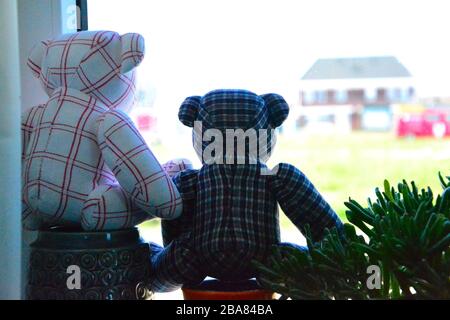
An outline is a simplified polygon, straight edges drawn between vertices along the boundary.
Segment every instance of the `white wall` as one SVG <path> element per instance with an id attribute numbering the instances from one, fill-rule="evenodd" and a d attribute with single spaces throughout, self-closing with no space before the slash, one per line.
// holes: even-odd
<path id="1" fill-rule="evenodd" d="M 19 20 L 20 44 L 21 80 L 21 85 L 24 90 L 22 98 L 22 109 L 23 111 L 43 102 L 46 98 L 45 94 L 38 82 L 31 74 L 26 64 L 28 55 L 34 44 L 39 40 L 43 40 L 52 35 L 54 31 L 54 27 L 52 21 L 52 17 L 53 9 L 50 0 L 31 1 L 27 0 L 18 0 Z M 45 24 L 41 22 L 46 21 Z"/>
<path id="2" fill-rule="evenodd" d="M 22 103 L 22 110 L 28 109 L 48 99 L 36 78 L 33 78 L 26 64 L 29 52 L 38 41 L 52 38 L 64 32 L 77 31 L 66 28 L 68 24 L 66 20 L 71 17 L 67 16 L 71 13 L 70 6 L 75 5 L 75 0 L 18 0 L 19 24 L 20 57 L 21 73 L 21 86 L 23 90 Z"/>
<path id="3" fill-rule="evenodd" d="M 20 106 L 20 83 L 19 50 L 17 2 L 8 0 L 1 0 L 0 5 L 0 42 L 2 46 L 0 53 L 0 97 L 1 105 L 0 128 L 0 222 L 0 299 L 20 299 L 21 291 L 21 272 L 20 268 L 21 260 L 20 190 L 21 186 L 20 175 Z"/>

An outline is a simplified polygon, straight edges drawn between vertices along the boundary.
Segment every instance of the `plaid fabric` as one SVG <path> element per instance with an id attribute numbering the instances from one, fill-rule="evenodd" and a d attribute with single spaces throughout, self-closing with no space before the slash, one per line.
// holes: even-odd
<path id="1" fill-rule="evenodd" d="M 172 175 L 175 183 L 181 195 L 183 202 L 183 214 L 178 219 L 170 220 L 161 220 L 162 228 L 162 237 L 164 246 L 169 245 L 174 240 L 182 236 L 184 237 L 193 231 L 192 221 L 195 213 L 197 188 L 198 170 L 188 169 L 178 173 L 172 170 Z"/>
<path id="2" fill-rule="evenodd" d="M 137 206 L 153 216 L 165 219 L 173 219 L 178 217 L 181 213 L 182 202 L 179 193 L 168 174 L 164 170 L 150 150 L 142 137 L 126 114 L 118 110 L 112 110 L 101 115 L 98 120 L 99 126 L 97 140 L 107 165 L 126 192 L 131 196 Z"/>
<path id="3" fill-rule="evenodd" d="M 211 91 L 203 97 L 196 96 L 187 98 L 182 105 L 178 115 L 181 122 L 190 127 L 194 127 L 195 120 L 201 123 L 201 132 L 193 130 L 193 143 L 197 153 L 203 164 L 207 159 L 204 158 L 203 152 L 211 142 L 202 139 L 208 129 L 220 130 L 224 138 L 228 129 L 240 129 L 244 131 L 251 129 L 256 130 L 257 144 L 252 152 L 247 140 L 245 147 L 246 155 L 239 155 L 235 154 L 233 159 L 234 163 L 238 162 L 238 157 L 244 156 L 244 162 L 249 164 L 249 158 L 254 159 L 262 156 L 262 162 L 266 161 L 270 156 L 274 142 L 274 133 L 272 129 L 279 127 L 289 114 L 289 108 L 283 97 L 277 94 L 267 94 L 260 96 L 247 90 L 231 89 L 225 90 L 224 89 Z M 254 154 L 259 150 L 262 143 L 267 149 L 266 156 Z M 261 136 L 259 130 L 264 129 L 268 137 Z M 227 141 L 223 138 L 223 150 L 225 151 L 227 147 Z M 227 162 L 226 156 L 224 152 L 223 157 L 223 163 Z M 236 139 L 234 151 L 238 151 Z"/>
<path id="4" fill-rule="evenodd" d="M 192 163 L 190 160 L 181 158 L 179 159 L 174 159 L 167 162 L 162 165 L 163 168 L 166 173 L 171 177 L 172 177 L 181 172 L 188 169 L 192 169 Z"/>
<path id="5" fill-rule="evenodd" d="M 121 110 L 127 110 L 134 101 L 134 68 L 140 63 L 144 54 L 143 38 L 136 34 L 119 35 L 115 32 L 99 31 L 64 35 L 57 39 L 40 43 L 32 51 L 28 63 L 35 76 L 39 78 L 49 96 L 47 103 L 27 111 L 22 118 L 23 156 L 23 219 L 25 227 L 34 229 L 51 225 L 79 225 L 88 230 L 110 230 L 130 227 L 152 217 L 175 218 L 181 214 L 181 198 L 173 183 L 147 146 L 130 119 Z"/>
<path id="6" fill-rule="evenodd" d="M 204 128 L 208 129 L 212 128 L 220 130 L 231 129 L 260 129 L 275 128 L 281 125 L 287 117 L 289 113 L 289 108 L 284 99 L 279 94 L 267 94 L 260 96 L 247 90 L 233 89 L 226 90 L 225 89 L 211 91 L 203 97 L 196 96 L 187 98 L 182 105 L 179 112 L 179 118 L 181 122 L 188 126 L 193 127 L 195 121 L 201 121 Z"/>
<path id="7" fill-rule="evenodd" d="M 152 260 L 155 270 L 153 291 L 170 291 L 188 283 L 201 282 L 207 275 L 222 280 L 242 280 L 257 276 L 251 265 L 252 260 L 264 260 L 270 253 L 272 245 L 290 245 L 280 243 L 278 204 L 301 232 L 305 232 L 305 225 L 310 224 L 314 240 L 319 240 L 323 235 L 325 228 L 342 228 L 342 223 L 336 214 L 303 173 L 293 166 L 281 163 L 271 175 L 267 175 L 268 169 L 261 159 L 255 164 L 204 164 L 200 170 L 187 169 L 172 177 L 183 199 L 183 215 L 178 219 L 162 222 L 164 248 L 158 248 L 155 244 Z M 194 126 L 194 121 L 202 121 L 203 133 L 210 128 L 218 129 L 222 132 L 228 129 L 269 129 L 279 127 L 287 117 L 289 110 L 288 106 L 281 96 L 274 94 L 259 96 L 244 90 L 216 90 L 203 97 L 188 97 L 180 108 L 179 117 L 185 125 Z M 201 152 L 208 146 L 210 142 L 203 142 Z M 194 143 L 198 133 L 194 131 Z M 177 171 L 171 167 L 171 175 Z"/>
<path id="8" fill-rule="evenodd" d="M 33 132 L 33 128 L 37 127 L 38 121 L 42 117 L 42 113 L 45 109 L 45 105 L 39 105 L 32 108 L 22 116 L 21 132 L 22 142 L 22 162 L 23 164 L 27 154 L 28 145 Z M 35 230 L 42 226 L 46 225 L 41 217 L 41 216 L 28 205 L 24 198 L 25 192 L 22 192 L 22 221 L 25 228 L 31 230 Z M 22 174 L 26 173 L 22 169 Z"/>
<path id="9" fill-rule="evenodd" d="M 331 229 L 336 226 L 338 230 L 342 230 L 343 224 L 337 215 L 305 175 L 293 165 L 281 163 L 274 169 L 277 172 L 271 181 L 271 189 L 280 206 L 287 216 L 300 231 L 305 235 L 305 226 L 309 225 L 313 242 L 317 242 L 323 237 L 325 229 Z"/>
<path id="10" fill-rule="evenodd" d="M 137 204 L 121 186 L 117 184 L 103 184 L 92 190 L 85 201 L 81 217 L 81 224 L 85 230 L 112 230 L 120 228 L 124 229 L 129 228 L 149 219 L 149 213 L 141 209 Z"/>
<path id="11" fill-rule="evenodd" d="M 270 254 L 271 246 L 280 244 L 279 220 L 277 202 L 292 222 L 303 232 L 306 224 L 310 225 L 314 241 L 320 240 L 325 229 L 335 227 L 342 228 L 342 223 L 333 210 L 303 173 L 291 165 L 280 164 L 276 175 L 261 175 L 261 170 L 268 170 L 264 164 L 256 165 L 205 165 L 199 170 L 187 170 L 173 177 L 183 198 L 184 211 L 181 218 L 171 221 L 163 221 L 163 237 L 166 248 L 157 250 L 153 259 L 156 270 L 153 289 L 157 291 L 165 291 L 177 289 L 183 284 L 201 281 L 207 276 L 223 280 L 241 280 L 257 276 L 251 265 L 252 259 L 263 260 Z"/>
<path id="12" fill-rule="evenodd" d="M 69 87 L 80 91 L 90 96 L 95 97 L 98 101 L 112 109 L 117 108 L 128 108 L 134 101 L 134 72 L 130 72 L 142 61 L 144 54 L 144 39 L 139 34 L 126 34 L 122 36 L 114 32 L 108 31 L 87 31 L 70 34 L 66 34 L 54 40 L 40 42 L 33 50 L 28 60 L 28 64 L 34 75 L 38 77 L 49 96 L 60 87 Z"/>

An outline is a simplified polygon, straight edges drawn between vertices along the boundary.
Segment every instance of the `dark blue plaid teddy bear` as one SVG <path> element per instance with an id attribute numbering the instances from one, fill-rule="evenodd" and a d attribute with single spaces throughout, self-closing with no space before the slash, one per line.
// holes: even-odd
<path id="1" fill-rule="evenodd" d="M 176 290 L 184 284 L 198 284 L 207 276 L 226 281 L 244 280 L 257 276 L 251 265 L 252 260 L 264 260 L 270 254 L 272 245 L 281 245 L 277 202 L 291 221 L 304 233 L 305 225 L 309 224 L 313 240 L 320 240 L 326 227 L 342 229 L 342 223 L 336 214 L 303 173 L 292 165 L 281 163 L 271 172 L 264 163 L 270 155 L 274 142 L 274 129 L 280 126 L 288 116 L 289 108 L 282 96 L 275 94 L 258 95 L 244 90 L 215 90 L 202 97 L 188 97 L 179 110 L 179 118 L 182 123 L 194 129 L 193 136 L 194 146 L 204 165 L 200 170 L 189 169 L 176 174 L 173 179 L 181 194 L 184 208 L 182 217 L 175 220 L 162 222 L 164 249 L 152 243 L 154 275 L 152 289 L 157 292 Z M 236 133 L 240 129 L 248 134 L 244 140 L 245 148 L 239 144 L 238 135 L 231 137 L 230 132 Z"/>

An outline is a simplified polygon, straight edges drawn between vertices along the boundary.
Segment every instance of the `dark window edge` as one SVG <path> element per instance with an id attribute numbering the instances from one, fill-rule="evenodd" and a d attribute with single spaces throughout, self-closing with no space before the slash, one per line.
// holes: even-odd
<path id="1" fill-rule="evenodd" d="M 80 24 L 78 27 L 77 31 L 83 31 L 88 30 L 88 15 L 87 0 L 76 0 L 76 5 L 79 9 L 79 16 L 80 14 L 79 20 Z"/>

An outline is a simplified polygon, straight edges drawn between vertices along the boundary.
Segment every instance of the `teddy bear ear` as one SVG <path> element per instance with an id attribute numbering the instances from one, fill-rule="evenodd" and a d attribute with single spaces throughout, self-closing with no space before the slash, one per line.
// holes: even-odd
<path id="1" fill-rule="evenodd" d="M 140 64 L 144 58 L 145 52 L 145 41 L 143 37 L 139 34 L 135 33 L 128 33 L 121 36 L 122 48 L 122 60 L 121 73 L 124 74 L 129 72 Z"/>
<path id="2" fill-rule="evenodd" d="M 45 41 L 41 41 L 33 47 L 30 54 L 28 58 L 27 64 L 30 69 L 31 70 L 33 75 L 37 78 L 39 78 L 41 73 L 41 68 L 44 56 L 48 47 L 49 43 Z"/>
<path id="3" fill-rule="evenodd" d="M 265 104 L 269 113 L 269 120 L 272 126 L 272 127 L 276 128 L 282 125 L 282 124 L 287 118 L 289 114 L 289 106 L 283 97 L 277 94 L 271 93 L 260 96 L 265 102 Z"/>
<path id="4" fill-rule="evenodd" d="M 196 121 L 201 104 L 201 97 L 199 96 L 192 96 L 194 97 L 189 97 L 185 99 L 180 108 L 178 115 L 180 121 L 185 125 L 189 127 L 194 127 L 194 122 Z"/>

